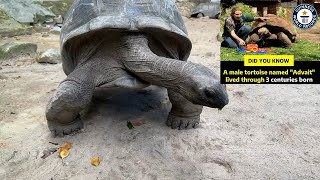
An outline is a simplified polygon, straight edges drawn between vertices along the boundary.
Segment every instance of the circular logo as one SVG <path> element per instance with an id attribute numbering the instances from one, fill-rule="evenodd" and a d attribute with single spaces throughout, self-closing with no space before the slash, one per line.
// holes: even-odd
<path id="1" fill-rule="evenodd" d="M 309 4 L 301 4 L 297 6 L 293 9 L 293 11 L 292 18 L 294 25 L 301 29 L 308 29 L 314 26 L 317 22 L 318 18 L 318 14 L 315 8 Z"/>

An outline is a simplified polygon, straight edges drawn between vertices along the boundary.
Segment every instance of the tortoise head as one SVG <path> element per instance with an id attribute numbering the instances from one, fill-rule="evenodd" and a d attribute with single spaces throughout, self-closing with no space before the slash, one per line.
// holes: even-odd
<path id="1" fill-rule="evenodd" d="M 212 108 L 216 108 L 221 109 L 226 105 L 229 103 L 228 95 L 227 93 L 226 86 L 225 84 L 221 84 L 217 75 L 212 71 L 208 68 L 203 66 L 199 66 L 199 68 L 196 68 L 196 72 L 194 73 L 190 73 L 191 78 L 189 82 L 190 85 L 191 83 L 191 90 L 187 93 L 187 97 L 186 98 L 192 102 L 192 103 L 207 106 Z"/>

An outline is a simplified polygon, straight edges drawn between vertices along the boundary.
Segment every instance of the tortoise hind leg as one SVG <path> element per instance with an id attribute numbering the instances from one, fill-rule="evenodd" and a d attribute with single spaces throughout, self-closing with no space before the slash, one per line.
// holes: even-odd
<path id="1" fill-rule="evenodd" d="M 94 85 L 94 78 L 90 76 L 90 68 L 85 69 L 85 68 L 74 70 L 64 81 L 60 83 L 54 95 L 50 100 L 47 106 L 46 111 L 46 115 L 48 126 L 51 132 L 56 136 L 61 136 L 69 134 L 78 130 L 83 127 L 83 122 L 81 121 L 79 113 L 89 105 L 91 101 L 93 94 L 95 86 Z"/>
<path id="2" fill-rule="evenodd" d="M 290 48 L 292 45 L 292 43 L 288 36 L 284 33 L 283 32 L 279 32 L 277 35 L 277 37 L 280 41 L 281 42 L 283 47 L 288 48 Z"/>
<path id="3" fill-rule="evenodd" d="M 171 104 L 172 102 L 172 107 L 168 117 L 167 119 L 167 123 L 166 124 L 173 129 L 177 129 L 178 128 L 179 130 L 183 129 L 187 129 L 194 128 L 198 127 L 200 120 L 200 115 L 202 111 L 203 107 L 202 105 L 196 105 L 192 103 L 186 99 L 181 95 L 171 90 L 168 90 L 168 94 Z"/>

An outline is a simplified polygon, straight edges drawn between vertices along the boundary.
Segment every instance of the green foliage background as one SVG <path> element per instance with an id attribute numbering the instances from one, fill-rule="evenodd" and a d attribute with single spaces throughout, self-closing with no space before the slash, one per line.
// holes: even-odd
<path id="1" fill-rule="evenodd" d="M 278 55 L 285 54 L 293 54 L 296 61 L 319 61 L 320 59 L 320 43 L 314 43 L 309 41 L 303 40 L 298 40 L 297 42 L 293 44 L 291 48 L 286 48 L 272 47 L 270 52 L 266 53 L 269 54 L 280 54 Z M 240 53 L 235 49 L 221 47 L 221 52 L 220 54 L 221 60 L 228 61 L 242 61 L 245 54 L 246 53 Z"/>

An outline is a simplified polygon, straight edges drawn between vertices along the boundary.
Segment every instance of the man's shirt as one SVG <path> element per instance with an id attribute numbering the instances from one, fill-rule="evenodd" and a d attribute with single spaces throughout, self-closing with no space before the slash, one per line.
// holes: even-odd
<path id="1" fill-rule="evenodd" d="M 234 31 L 236 33 L 238 32 L 240 28 L 244 25 L 244 22 L 252 22 L 254 19 L 254 17 L 249 15 L 242 15 L 241 19 L 238 21 L 234 20 L 231 16 L 229 17 L 225 20 L 224 29 L 224 36 L 230 36 L 231 38 L 231 31 Z"/>

